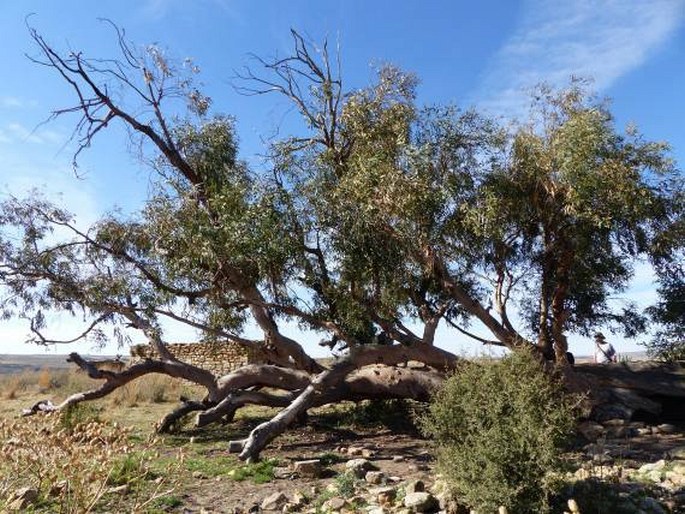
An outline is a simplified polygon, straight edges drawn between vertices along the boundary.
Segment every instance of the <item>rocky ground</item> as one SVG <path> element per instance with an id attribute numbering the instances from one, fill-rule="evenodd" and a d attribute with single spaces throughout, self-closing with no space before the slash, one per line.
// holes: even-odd
<path id="1" fill-rule="evenodd" d="M 319 513 L 408 513 L 420 512 L 468 513 L 455 498 L 451 498 L 436 473 L 427 442 L 413 434 L 384 429 L 373 432 L 322 432 L 307 426 L 288 435 L 281 444 L 272 449 L 267 458 L 278 456 L 281 464 L 275 469 L 276 479 L 266 485 L 238 484 L 221 477 L 210 479 L 199 476 L 194 490 L 187 492 L 181 512 L 224 513 L 290 512 Z M 574 498 L 581 513 L 685 513 L 685 434 L 682 429 L 672 425 L 649 426 L 643 423 L 610 420 L 601 425 L 589 422 L 581 426 L 584 437 L 578 439 L 575 450 L 568 454 L 569 470 L 565 478 L 569 483 L 564 499 Z M 559 511 L 576 509 L 576 504 L 564 505 Z"/>

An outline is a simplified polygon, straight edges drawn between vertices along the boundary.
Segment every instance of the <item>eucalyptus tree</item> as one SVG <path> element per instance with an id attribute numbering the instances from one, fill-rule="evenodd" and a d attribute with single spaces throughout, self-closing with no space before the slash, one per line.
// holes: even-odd
<path id="1" fill-rule="evenodd" d="M 76 353 L 69 358 L 104 383 L 96 389 L 71 396 L 57 408 L 100 397 L 147 373 L 156 372 L 195 381 L 207 390 L 206 398 L 186 401 L 160 423 L 163 430 L 192 411 L 199 411 L 198 425 L 230 418 L 247 403 L 284 407 L 281 412 L 232 446 L 245 458 L 255 458 L 267 443 L 312 406 L 345 399 L 406 397 L 425 400 L 457 361 L 455 355 L 434 345 L 439 324 L 454 328 L 454 335 L 511 348 L 530 346 L 564 364 L 567 330 L 587 331 L 596 323 L 615 319 L 634 331 L 635 319 L 613 311 L 608 296 L 626 285 L 638 255 L 651 255 L 657 264 L 665 259 L 654 251 L 657 237 L 682 214 L 672 201 L 677 189 L 661 189 L 661 183 L 675 174 L 662 145 L 642 141 L 637 134 L 621 135 L 615 130 L 608 110 L 578 89 L 540 95 L 538 118 L 511 131 L 473 111 L 416 105 L 417 78 L 391 66 L 382 67 L 370 87 L 347 91 L 325 44 L 318 53 L 293 31 L 294 53 L 283 60 L 258 60 L 257 67 L 238 74 L 238 89 L 247 95 L 282 94 L 294 103 L 306 123 L 302 133 L 271 143 L 268 169 L 258 172 L 240 161 L 232 118 L 211 113 L 211 101 L 193 86 L 194 66 L 174 67 L 155 46 L 139 54 L 117 29 L 120 59 L 90 59 L 79 53 L 60 54 L 32 29 L 41 56 L 35 60 L 58 74 L 74 92 L 75 105 L 55 111 L 54 116 L 76 114 L 76 158 L 114 123 L 121 123 L 151 153 L 153 188 L 141 211 L 129 218 L 109 214 L 87 230 L 80 230 L 67 212 L 37 197 L 5 201 L 0 216 L 5 232 L 0 245 L 0 276 L 5 287 L 4 313 L 29 317 L 36 341 L 50 344 L 44 311 L 61 309 L 88 319 L 82 337 L 104 338 L 103 325 L 110 324 L 123 339 L 122 327 L 133 327 L 144 334 L 158 355 L 118 373 L 102 371 Z M 166 345 L 174 335 L 164 330 L 165 317 L 195 327 L 206 341 L 230 340 L 250 348 L 263 364 L 245 366 L 221 378 L 175 358 Z M 285 320 L 319 332 L 340 357 L 329 367 L 322 366 L 281 330 Z M 263 337 L 253 340 L 244 335 L 248 324 L 260 328 Z M 420 370 L 395 366 L 410 359 L 427 364 Z M 491 335 L 483 338 L 468 326 L 480 322 Z M 525 315 L 522 322 L 510 315 L 512 303 Z M 282 394 L 266 393 L 261 387 L 279 389 Z"/>

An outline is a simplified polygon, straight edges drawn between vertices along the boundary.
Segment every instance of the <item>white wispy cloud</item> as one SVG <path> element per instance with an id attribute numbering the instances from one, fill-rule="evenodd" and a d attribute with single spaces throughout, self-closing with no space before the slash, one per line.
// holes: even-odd
<path id="1" fill-rule="evenodd" d="M 571 75 L 593 77 L 595 87 L 599 92 L 609 87 L 618 79 L 641 65 L 668 40 L 685 20 L 685 0 L 574 0 L 566 3 L 553 0 L 527 0 L 519 27 L 498 53 L 484 75 L 478 94 L 478 103 L 497 113 L 506 114 L 518 114 L 527 104 L 527 90 L 541 82 L 557 85 L 566 83 Z"/>
<path id="2" fill-rule="evenodd" d="M 141 6 L 140 13 L 145 17 L 157 20 L 164 17 L 172 11 L 181 9 L 186 10 L 190 5 L 193 10 L 198 9 L 198 4 L 203 3 L 211 8 L 220 8 L 223 12 L 227 13 L 232 17 L 237 17 L 237 13 L 231 0 L 205 0 L 202 2 L 193 2 L 192 4 L 183 0 L 146 0 Z"/>
<path id="3" fill-rule="evenodd" d="M 0 108 L 5 109 L 11 109 L 32 108 L 37 106 L 38 102 L 35 100 L 28 100 L 15 96 L 0 96 Z"/>
<path id="4" fill-rule="evenodd" d="M 34 129 L 32 130 L 20 123 L 14 122 L 7 124 L 4 128 L 0 127 L 0 143 L 22 143 L 45 144 L 45 143 L 56 144 L 64 140 L 64 136 L 57 131 L 46 129 L 42 130 Z"/>
<path id="5" fill-rule="evenodd" d="M 0 97 L 0 107 L 5 108 L 19 108 L 24 105 L 22 101 L 18 98 L 9 96 Z"/>

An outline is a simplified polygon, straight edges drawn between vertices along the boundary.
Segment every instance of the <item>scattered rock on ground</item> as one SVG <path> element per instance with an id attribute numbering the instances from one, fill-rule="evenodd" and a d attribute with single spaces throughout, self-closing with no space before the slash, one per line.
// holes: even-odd
<path id="1" fill-rule="evenodd" d="M 319 478 L 322 473 L 322 465 L 320 459 L 314 459 L 310 460 L 299 461 L 295 462 L 293 466 L 294 471 L 301 477 L 306 478 Z"/>
<path id="2" fill-rule="evenodd" d="M 385 473 L 381 471 L 370 471 L 366 473 L 364 478 L 367 483 L 374 485 L 378 485 L 382 483 L 386 477 Z"/>
<path id="3" fill-rule="evenodd" d="M 336 511 L 342 509 L 347 506 L 347 502 L 345 499 L 338 497 L 334 497 L 324 502 L 324 508 L 329 510 Z"/>
<path id="4" fill-rule="evenodd" d="M 10 512 L 15 511 L 23 511 L 38 499 L 38 492 L 36 489 L 29 487 L 25 487 L 18 489 L 12 494 L 8 503 L 8 509 Z"/>
<path id="5" fill-rule="evenodd" d="M 345 465 L 345 469 L 350 472 L 354 474 L 358 478 L 363 478 L 367 471 L 371 471 L 377 469 L 371 463 L 371 462 L 366 459 L 360 458 L 362 459 L 353 459 L 348 461 Z"/>
<path id="6" fill-rule="evenodd" d="M 423 481 L 419 480 L 413 480 L 415 481 L 408 482 L 405 486 L 405 492 L 408 494 L 419 492 L 424 492 L 425 490 L 425 485 Z"/>
<path id="7" fill-rule="evenodd" d="M 432 494 L 425 492 L 413 492 L 406 495 L 403 503 L 405 507 L 413 509 L 416 512 L 429 512 L 435 510 L 438 506 L 438 501 Z"/>
<path id="8" fill-rule="evenodd" d="M 287 502 L 288 504 L 288 497 L 282 492 L 278 491 L 268 496 L 262 501 L 261 505 L 261 509 L 268 511 L 280 511 Z"/>
<path id="9" fill-rule="evenodd" d="M 585 439 L 591 442 L 594 442 L 600 437 L 604 434 L 605 430 L 604 426 L 598 423 L 591 421 L 586 421 L 578 424 L 577 430 Z"/>

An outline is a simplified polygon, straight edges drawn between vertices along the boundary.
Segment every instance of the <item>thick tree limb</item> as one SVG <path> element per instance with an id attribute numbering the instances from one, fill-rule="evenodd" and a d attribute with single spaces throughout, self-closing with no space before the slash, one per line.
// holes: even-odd
<path id="1" fill-rule="evenodd" d="M 171 429 L 176 423 L 178 421 L 190 413 L 197 411 L 205 410 L 209 407 L 206 403 L 187 400 L 184 400 L 181 406 L 164 416 L 157 427 L 157 433 L 169 433 Z"/>

